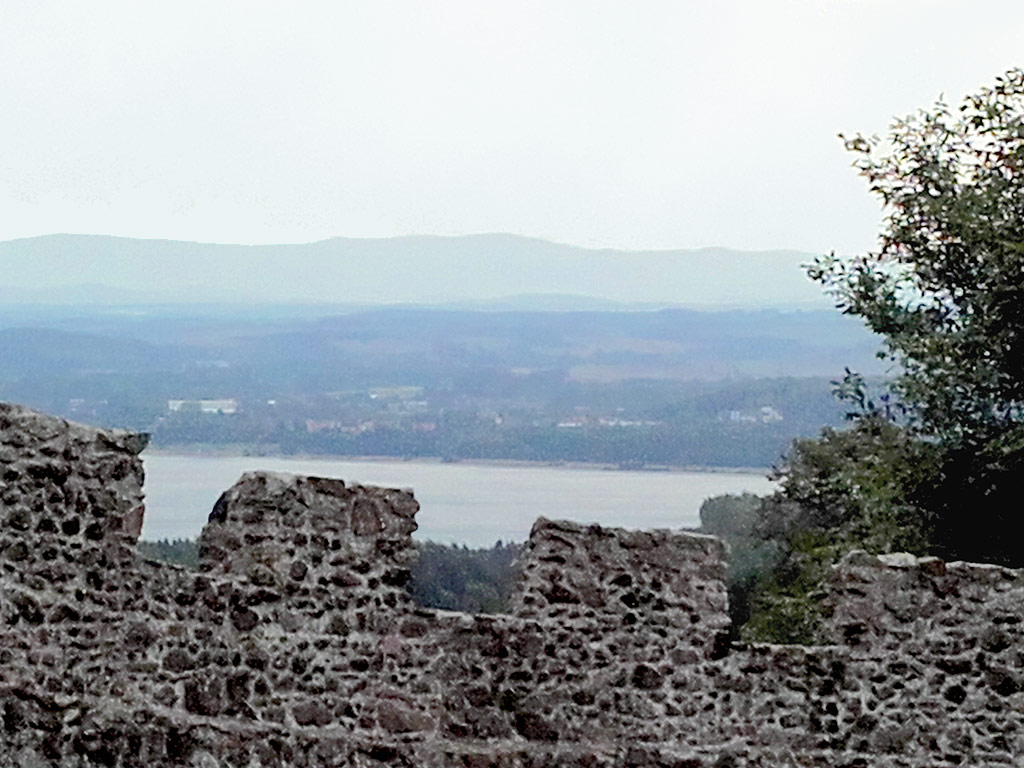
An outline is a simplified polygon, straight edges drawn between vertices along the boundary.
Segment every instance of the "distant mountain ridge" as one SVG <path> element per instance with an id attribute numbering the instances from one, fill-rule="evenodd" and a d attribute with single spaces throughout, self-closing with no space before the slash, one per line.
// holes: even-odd
<path id="1" fill-rule="evenodd" d="M 719 248 L 693 250 L 635 251 L 584 248 L 515 235 L 413 236 L 378 239 L 335 238 L 306 244 L 268 245 L 236 245 L 84 235 L 60 234 L 0 242 L 0 265 L 5 273 L 0 298 L 3 302 L 128 304 L 220 302 L 367 304 L 389 303 L 442 304 L 519 303 L 523 298 L 550 307 L 596 306 L 603 303 L 704 308 L 824 308 L 831 305 L 800 268 L 814 255 L 792 251 L 745 252 Z"/>

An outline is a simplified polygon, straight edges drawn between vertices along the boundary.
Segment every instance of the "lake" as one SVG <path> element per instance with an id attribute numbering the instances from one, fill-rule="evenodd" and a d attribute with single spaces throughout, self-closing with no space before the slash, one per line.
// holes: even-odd
<path id="1" fill-rule="evenodd" d="M 412 461 L 372 461 L 269 457 L 208 457 L 143 454 L 146 473 L 146 513 L 142 537 L 148 539 L 197 537 L 219 495 L 248 470 L 272 470 L 339 478 L 352 483 L 412 489 L 421 506 L 415 538 L 487 547 L 499 540 L 524 541 L 537 516 L 636 528 L 674 528 L 699 526 L 699 505 L 709 496 L 747 491 L 762 494 L 773 491 L 774 484 L 760 474 L 721 471 L 667 472 L 633 471 L 537 466 L 504 466 Z"/>

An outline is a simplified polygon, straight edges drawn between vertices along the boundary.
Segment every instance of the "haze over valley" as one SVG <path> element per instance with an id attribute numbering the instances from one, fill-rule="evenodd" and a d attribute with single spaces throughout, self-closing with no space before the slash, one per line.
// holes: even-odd
<path id="1" fill-rule="evenodd" d="M 780 458 L 792 438 L 843 420 L 829 384 L 848 364 L 875 376 L 886 370 L 874 356 L 878 341 L 858 323 L 830 309 L 798 265 L 809 257 L 790 252 L 744 253 L 715 249 L 691 252 L 589 251 L 506 234 L 463 238 L 402 238 L 374 241 L 336 239 L 302 246 L 229 246 L 85 236 L 55 236 L 0 243 L 0 259 L 9 266 L 6 292 L 15 298 L 0 309 L 0 396 L 83 421 L 150 431 L 155 447 L 243 452 L 599 463 L 620 467 L 769 466 Z"/>
<path id="2" fill-rule="evenodd" d="M 509 234 L 486 234 L 456 237 L 418 236 L 372 239 L 335 238 L 301 245 L 233 245 L 82 235 L 53 235 L 0 242 L 0 260 L 5 272 L 0 298 L 7 303 L 137 304 L 218 302 L 301 303 L 352 305 L 489 302 L 511 298 L 510 308 L 531 308 L 515 297 L 537 297 L 533 307 L 555 309 L 672 306 L 703 308 L 829 308 L 819 289 L 808 280 L 801 267 L 814 255 L 792 251 L 749 252 L 718 248 L 687 250 L 634 251 L 584 248 Z"/>

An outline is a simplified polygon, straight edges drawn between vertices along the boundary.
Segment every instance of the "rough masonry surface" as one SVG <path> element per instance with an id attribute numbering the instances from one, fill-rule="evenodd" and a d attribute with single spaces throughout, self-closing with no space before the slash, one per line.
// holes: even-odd
<path id="1" fill-rule="evenodd" d="M 418 504 L 407 491 L 345 485 L 341 480 L 249 472 L 217 502 L 201 538 L 201 568 L 190 570 L 144 559 L 134 548 L 143 516 L 141 436 L 74 425 L 12 405 L 0 408 L 0 766 L 77 766 L 308 767 L 334 766 L 611 767 L 719 768 L 801 766 L 908 768 L 1019 765 L 1024 753 L 1024 572 L 903 555 L 851 555 L 836 569 L 830 596 L 829 646 L 729 645 L 723 544 L 711 537 L 665 531 L 628 531 L 540 519 L 533 528 L 523 564 L 523 585 L 510 615 L 487 616 L 425 610 L 410 603 L 406 590 Z"/>

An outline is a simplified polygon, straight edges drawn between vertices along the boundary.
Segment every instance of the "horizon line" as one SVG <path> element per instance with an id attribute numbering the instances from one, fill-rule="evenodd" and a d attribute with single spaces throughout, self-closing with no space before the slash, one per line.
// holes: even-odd
<path id="1" fill-rule="evenodd" d="M 247 248 L 278 247 L 297 247 L 342 241 L 363 243 L 421 239 L 436 240 L 465 240 L 479 238 L 507 238 L 600 253 L 697 253 L 713 251 L 722 251 L 741 254 L 782 254 L 817 255 L 817 252 L 790 248 L 770 248 L 762 249 L 738 248 L 725 245 L 710 245 L 691 247 L 633 248 L 610 246 L 587 246 L 539 236 L 497 231 L 457 234 L 444 234 L 428 233 L 365 237 L 338 235 L 308 241 L 247 243 L 241 242 L 181 239 L 169 237 L 140 237 L 127 235 L 67 232 L 53 232 L 0 240 L 0 245 L 33 240 L 56 238 L 94 238 L 159 243 L 181 243 L 185 244 Z"/>

